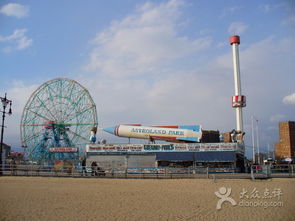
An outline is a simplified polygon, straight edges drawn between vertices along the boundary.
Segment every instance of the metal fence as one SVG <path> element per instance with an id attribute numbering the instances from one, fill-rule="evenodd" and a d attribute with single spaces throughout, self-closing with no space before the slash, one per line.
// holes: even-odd
<path id="1" fill-rule="evenodd" d="M 8 176 L 33 176 L 56 177 L 73 177 L 102 178 L 128 178 L 175 179 L 194 179 L 198 178 L 215 179 L 260 179 L 292 177 L 295 178 L 295 164 L 283 165 L 277 165 L 273 166 L 269 165 L 257 165 L 251 166 L 251 172 L 247 173 L 238 173 L 235 168 L 221 168 L 201 167 L 179 168 L 162 167 L 154 168 L 114 168 L 84 167 L 71 165 L 63 166 L 59 166 L 29 165 L 23 165 L 16 164 L 12 165 L 6 165 L 2 167 L 3 175 Z"/>
<path id="2" fill-rule="evenodd" d="M 252 180 L 259 179 L 278 178 L 291 177 L 295 178 L 295 164 L 280 164 L 278 165 L 255 165 L 251 166 L 251 178 Z"/>

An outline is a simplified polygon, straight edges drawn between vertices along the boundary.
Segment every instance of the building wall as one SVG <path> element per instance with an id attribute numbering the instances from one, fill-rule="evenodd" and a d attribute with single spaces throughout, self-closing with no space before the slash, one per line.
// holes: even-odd
<path id="1" fill-rule="evenodd" d="M 209 130 L 202 130 L 202 135 L 201 142 L 204 143 L 219 143 L 220 141 L 220 133 L 219 131 Z"/>
<path id="2" fill-rule="evenodd" d="M 279 133 L 280 141 L 275 144 L 275 151 L 276 159 L 287 158 L 294 158 L 295 144 L 295 122 L 289 121 L 285 122 L 280 122 L 279 125 Z"/>
<path id="3" fill-rule="evenodd" d="M 222 135 L 224 139 L 224 141 L 222 142 L 226 143 L 230 143 L 231 141 L 231 136 L 230 132 L 224 132 L 226 133 L 222 133 Z"/>
<path id="4" fill-rule="evenodd" d="M 156 154 L 144 155 L 105 155 L 99 154 L 101 155 L 89 155 L 87 158 L 87 166 L 90 166 L 93 161 L 96 161 L 99 167 L 106 168 L 139 168 L 143 167 L 146 168 L 151 167 L 155 167 L 156 158 Z"/>
<path id="5" fill-rule="evenodd" d="M 152 154 L 154 155 L 129 155 L 128 160 L 128 168 L 137 168 L 142 167 L 146 168 L 151 167 L 155 167 L 156 159 L 156 154 Z"/>
<path id="6" fill-rule="evenodd" d="M 1 155 L 2 159 L 2 162 L 5 163 L 5 158 L 6 160 L 11 151 L 11 147 L 4 143 L 3 142 L 2 149 L 2 157 Z"/>
<path id="7" fill-rule="evenodd" d="M 223 165 L 224 163 L 228 163 L 235 164 L 237 161 L 237 153 L 234 151 L 208 151 L 204 152 L 164 152 L 144 154 L 119 154 L 93 154 L 87 156 L 87 166 L 90 167 L 92 162 L 96 161 L 98 166 L 106 169 L 107 168 L 152 168 L 156 167 L 157 163 L 161 161 L 172 162 L 191 162 L 192 166 L 194 161 L 200 163 L 211 163 Z"/>
<path id="8" fill-rule="evenodd" d="M 125 156 L 123 155 L 91 155 L 87 157 L 87 166 L 91 167 L 90 166 L 93 161 L 96 161 L 99 167 L 106 168 L 125 168 Z"/>

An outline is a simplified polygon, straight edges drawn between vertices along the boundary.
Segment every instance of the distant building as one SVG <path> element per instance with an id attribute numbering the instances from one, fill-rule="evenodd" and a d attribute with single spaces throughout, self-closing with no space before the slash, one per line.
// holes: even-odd
<path id="1" fill-rule="evenodd" d="M 288 121 L 286 122 L 280 122 L 279 125 L 279 133 L 280 141 L 275 144 L 275 155 L 277 160 L 283 159 L 294 158 L 295 156 L 295 122 L 293 121 Z"/>
<path id="2" fill-rule="evenodd" d="M 2 149 L 2 162 L 4 162 L 4 158 L 5 159 L 9 156 L 11 151 L 11 147 L 8 145 L 4 143 L 3 142 Z"/>
<path id="3" fill-rule="evenodd" d="M 3 147 L 2 152 L 5 157 L 6 157 L 10 154 L 11 150 L 11 146 L 7 145 L 8 144 L 3 143 L 2 149 Z"/>

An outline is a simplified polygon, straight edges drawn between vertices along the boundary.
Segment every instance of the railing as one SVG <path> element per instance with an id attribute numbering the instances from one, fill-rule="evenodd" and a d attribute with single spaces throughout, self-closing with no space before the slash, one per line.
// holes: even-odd
<path id="1" fill-rule="evenodd" d="M 160 167 L 156 168 L 96 168 L 76 166 L 48 166 L 32 164 L 33 165 L 24 165 L 14 164 L 12 165 L 7 165 L 3 166 L 3 175 L 8 176 L 36 176 L 59 177 L 85 177 L 92 178 L 96 177 L 105 178 L 144 178 L 163 179 L 184 178 L 188 179 L 199 178 L 217 179 L 244 178 L 255 180 L 256 179 L 262 179 L 278 177 L 295 177 L 295 165 L 277 165 L 273 166 L 267 165 L 255 165 L 251 167 L 251 173 L 239 173 L 235 168 L 221 168 L 201 167 L 179 168 Z"/>
<path id="2" fill-rule="evenodd" d="M 291 177 L 295 177 L 295 165 L 293 164 L 279 164 L 277 165 L 255 165 L 251 166 L 251 176 L 252 180 L 257 179 L 263 179 L 276 177 L 277 178 Z"/>

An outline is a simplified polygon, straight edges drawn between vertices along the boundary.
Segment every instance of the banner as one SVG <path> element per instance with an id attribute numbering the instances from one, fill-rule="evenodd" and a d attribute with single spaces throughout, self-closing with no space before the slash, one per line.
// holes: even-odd
<path id="1" fill-rule="evenodd" d="M 74 153 L 78 151 L 78 148 L 72 147 L 57 147 L 53 148 L 49 148 L 50 153 L 51 152 L 55 152 L 54 153 L 56 152 L 67 153 Z"/>
<path id="2" fill-rule="evenodd" d="M 116 153 L 128 152 L 170 152 L 170 151 L 177 152 L 186 152 L 191 151 L 195 152 L 210 151 L 238 151 L 243 152 L 244 147 L 243 144 L 237 143 L 200 143 L 196 144 L 90 144 L 86 145 L 86 153 L 107 152 L 112 152 Z"/>

